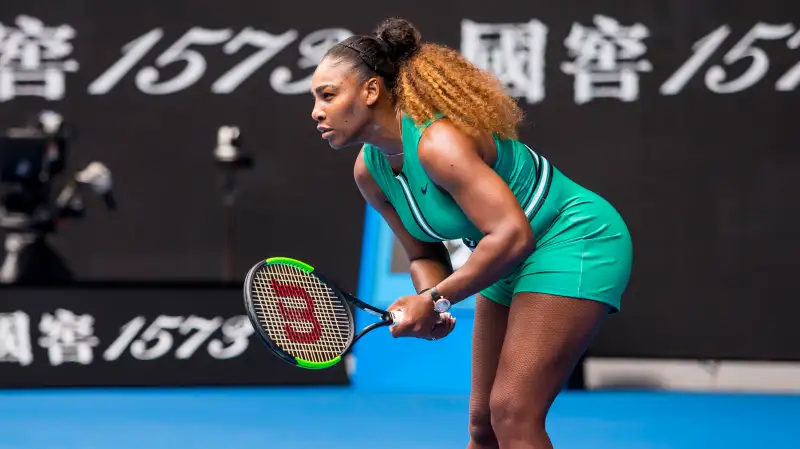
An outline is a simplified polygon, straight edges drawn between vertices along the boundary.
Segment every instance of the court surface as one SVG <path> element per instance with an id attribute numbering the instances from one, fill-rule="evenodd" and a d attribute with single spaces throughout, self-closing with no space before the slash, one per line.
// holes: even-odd
<path id="1" fill-rule="evenodd" d="M 188 388 L 184 389 L 140 389 L 34 390 L 0 391 L 0 449 L 173 449 L 250 448 L 271 449 L 350 449 L 465 448 L 468 396 L 401 395 L 360 393 L 346 388 L 273 389 L 267 388 Z M 683 449 L 800 448 L 800 396 L 719 395 L 656 393 L 566 393 L 558 398 L 548 423 L 556 448 L 587 449 L 679 448 Z"/>

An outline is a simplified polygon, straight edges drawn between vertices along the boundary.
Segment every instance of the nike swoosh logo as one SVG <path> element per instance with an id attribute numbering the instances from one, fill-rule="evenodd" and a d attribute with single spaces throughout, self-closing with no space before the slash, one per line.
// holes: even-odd
<path id="1" fill-rule="evenodd" d="M 428 189 L 428 185 L 427 184 L 421 188 L 421 190 L 422 194 L 426 194 Z"/>

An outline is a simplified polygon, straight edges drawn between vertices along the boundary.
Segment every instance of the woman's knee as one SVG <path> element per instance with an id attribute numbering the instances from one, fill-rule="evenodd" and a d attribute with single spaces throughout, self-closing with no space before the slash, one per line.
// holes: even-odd
<path id="1" fill-rule="evenodd" d="M 496 437 L 492 427 L 491 416 L 489 410 L 471 410 L 469 418 L 469 427 L 470 439 L 478 445 L 490 447 L 496 444 Z"/>
<path id="2" fill-rule="evenodd" d="M 496 435 L 523 432 L 528 433 L 537 429 L 543 430 L 549 405 L 545 401 L 519 395 L 512 391 L 493 391 L 490 400 L 490 411 L 492 428 Z"/>

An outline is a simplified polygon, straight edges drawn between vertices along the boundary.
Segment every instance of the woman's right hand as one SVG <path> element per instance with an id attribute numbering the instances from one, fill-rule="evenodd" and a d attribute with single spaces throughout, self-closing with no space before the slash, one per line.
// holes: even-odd
<path id="1" fill-rule="evenodd" d="M 437 340 L 445 337 L 451 333 L 454 329 L 456 322 L 456 318 L 449 313 L 444 313 L 440 315 L 442 318 L 442 322 L 436 324 L 431 332 L 432 340 Z"/>

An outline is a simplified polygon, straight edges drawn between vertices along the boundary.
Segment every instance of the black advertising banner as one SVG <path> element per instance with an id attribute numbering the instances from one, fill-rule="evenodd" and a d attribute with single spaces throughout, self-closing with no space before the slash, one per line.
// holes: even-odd
<path id="1" fill-rule="evenodd" d="M 241 289 L 203 288 L 104 288 L 39 289 L 0 289 L 0 387 L 85 386 L 184 386 L 207 385 L 344 385 L 349 382 L 344 363 L 321 371 L 305 370 L 289 365 L 271 354 L 259 339 L 243 311 Z"/>
<path id="2" fill-rule="evenodd" d="M 4 34 L 0 42 L 0 124 L 11 126 L 41 108 L 55 108 L 81 129 L 69 163 L 76 170 L 97 159 L 112 169 L 119 209 L 111 214 L 93 202 L 86 219 L 68 221 L 51 243 L 79 280 L 213 280 L 221 278 L 228 225 L 237 230 L 232 247 L 234 273 L 244 273 L 254 261 L 272 255 L 292 256 L 325 268 L 350 291 L 356 288 L 364 204 L 352 182 L 353 150 L 332 152 L 319 137 L 310 116 L 309 75 L 326 48 L 351 33 L 366 33 L 385 16 L 402 15 L 417 23 L 426 39 L 458 48 L 470 59 L 496 74 L 527 110 L 527 118 L 520 135 L 570 177 L 610 200 L 625 217 L 634 239 L 635 265 L 622 313 L 610 320 L 592 351 L 602 355 L 800 359 L 794 317 L 800 313 L 793 280 L 800 243 L 793 228 L 799 212 L 792 199 L 800 194 L 797 128 L 791 120 L 797 115 L 800 78 L 800 3 L 775 0 L 695 1 L 690 0 L 589 2 L 495 1 L 489 9 L 482 0 L 406 1 L 390 5 L 358 0 L 341 7 L 324 1 L 208 3 L 174 0 L 149 9 L 133 3 L 78 0 L 62 4 L 40 1 L 4 1 L 0 7 Z M 255 168 L 237 175 L 238 198 L 232 220 L 223 213 L 219 171 L 212 157 L 218 127 L 236 124 L 255 159 Z"/>
<path id="3" fill-rule="evenodd" d="M 254 262 L 272 256 L 290 256 L 322 266 L 346 286 L 356 288 L 365 204 L 352 181 L 353 152 L 336 152 L 326 147 L 311 118 L 310 74 L 321 55 L 334 42 L 350 34 L 337 20 L 309 19 L 305 10 L 292 8 L 277 16 L 272 5 L 255 2 L 232 8 L 229 2 L 199 7 L 192 1 L 163 2 L 155 9 L 136 4 L 81 1 L 61 5 L 44 2 L 1 3 L 0 16 L 0 127 L 17 126 L 41 109 L 52 108 L 77 127 L 79 133 L 69 155 L 70 171 L 84 169 L 92 160 L 104 163 L 111 171 L 117 211 L 106 211 L 101 200 L 87 192 L 87 217 L 65 221 L 50 243 L 77 281 L 196 281 L 239 280 Z M 223 172 L 213 157 L 220 126 L 237 126 L 241 129 L 242 148 L 252 154 L 255 165 L 236 174 L 236 203 L 230 215 L 224 208 Z M 223 271 L 227 250 L 233 254 L 233 270 Z"/>

